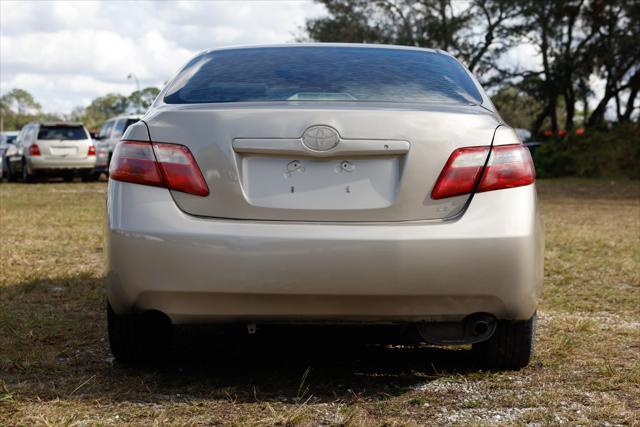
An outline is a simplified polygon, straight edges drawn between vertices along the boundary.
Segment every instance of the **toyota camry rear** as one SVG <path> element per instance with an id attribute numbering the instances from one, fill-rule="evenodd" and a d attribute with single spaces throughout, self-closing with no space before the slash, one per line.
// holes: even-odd
<path id="1" fill-rule="evenodd" d="M 534 168 L 529 154 L 510 127 L 505 125 L 475 78 L 452 56 L 435 50 L 369 45 L 296 44 L 205 51 L 194 58 L 167 84 L 144 119 L 129 128 L 115 149 L 110 169 L 107 224 L 109 338 L 114 355 L 122 361 L 138 361 L 162 355 L 170 341 L 171 325 L 197 323 L 245 326 L 248 334 L 276 325 L 316 325 L 376 327 L 393 326 L 421 341 L 442 345 L 471 344 L 475 360 L 489 368 L 519 369 L 529 362 L 533 348 L 537 300 L 542 281 L 543 239 L 536 198 Z"/>

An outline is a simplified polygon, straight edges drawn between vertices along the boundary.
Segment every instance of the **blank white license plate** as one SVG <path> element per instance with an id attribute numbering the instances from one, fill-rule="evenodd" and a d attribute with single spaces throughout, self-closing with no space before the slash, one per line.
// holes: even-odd
<path id="1" fill-rule="evenodd" d="M 242 160 L 242 174 L 244 191 L 251 204 L 256 206 L 291 209 L 321 209 L 332 210 L 355 209 L 369 209 L 387 207 L 393 203 L 397 190 L 400 174 L 400 161 L 398 157 L 392 157 L 360 159 L 300 159 L 259 156 L 244 156 Z"/>
<path id="2" fill-rule="evenodd" d="M 61 156 L 63 156 L 76 155 L 78 151 L 77 147 L 51 147 L 50 150 L 52 155 Z"/>

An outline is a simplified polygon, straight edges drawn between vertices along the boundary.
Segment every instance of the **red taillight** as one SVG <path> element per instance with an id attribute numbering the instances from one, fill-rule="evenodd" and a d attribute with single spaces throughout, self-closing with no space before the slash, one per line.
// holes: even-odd
<path id="1" fill-rule="evenodd" d="M 154 143 L 153 146 L 156 158 L 166 182 L 168 188 L 202 196 L 206 196 L 210 193 L 199 168 L 189 149 L 185 146 L 174 144 Z"/>
<path id="2" fill-rule="evenodd" d="M 491 154 L 479 186 L 477 191 L 481 192 L 528 185 L 535 181 L 535 168 L 528 148 L 518 144 L 516 145 L 494 146 L 491 150 Z"/>
<path id="3" fill-rule="evenodd" d="M 88 156 L 95 156 L 96 154 L 96 150 L 94 145 L 90 145 L 88 151 Z"/>
<path id="4" fill-rule="evenodd" d="M 41 153 L 37 144 L 34 143 L 29 146 L 29 154 L 32 156 L 40 156 L 41 154 Z"/>
<path id="5" fill-rule="evenodd" d="M 438 199 L 471 193 L 478 184 L 477 192 L 481 192 L 527 185 L 535 182 L 535 170 L 528 148 L 518 144 L 492 147 L 488 161 L 487 156 L 490 147 L 474 147 L 458 149 L 452 154 L 440 175 L 431 195 L 433 199 Z"/>
<path id="6" fill-rule="evenodd" d="M 129 182 L 146 185 L 158 186 L 206 197 L 210 192 L 196 162 L 188 148 L 177 144 L 151 143 L 136 141 L 122 141 L 116 146 L 109 170 L 110 178 L 121 181 Z"/>
<path id="7" fill-rule="evenodd" d="M 487 158 L 489 147 L 468 147 L 455 150 L 449 158 L 439 177 L 431 194 L 432 199 L 440 199 L 470 193 L 474 189 Z"/>

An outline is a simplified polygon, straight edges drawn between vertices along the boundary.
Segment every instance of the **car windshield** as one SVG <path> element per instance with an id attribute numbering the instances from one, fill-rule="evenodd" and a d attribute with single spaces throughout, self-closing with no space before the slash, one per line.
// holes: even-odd
<path id="1" fill-rule="evenodd" d="M 469 75 L 456 60 L 446 55 L 434 52 L 406 49 L 354 47 L 324 47 L 286 47 L 238 49 L 215 51 L 197 57 L 184 67 L 167 91 L 163 102 L 170 104 L 270 101 L 357 101 L 430 103 L 435 102 L 477 104 L 482 103 L 482 97 Z"/>
<path id="2" fill-rule="evenodd" d="M 123 134 L 128 128 L 128 127 L 135 123 L 139 121 L 139 119 L 128 119 L 125 124 L 123 130 Z"/>
<path id="3" fill-rule="evenodd" d="M 71 125 L 57 125 L 53 126 L 41 126 L 39 130 L 37 140 L 80 140 L 87 139 L 88 136 L 83 126 Z"/>

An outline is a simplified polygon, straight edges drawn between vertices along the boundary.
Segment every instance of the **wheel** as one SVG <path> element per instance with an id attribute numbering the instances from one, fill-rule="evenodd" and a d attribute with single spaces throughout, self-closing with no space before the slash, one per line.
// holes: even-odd
<path id="1" fill-rule="evenodd" d="M 152 312 L 141 314 L 117 315 L 108 303 L 107 304 L 107 312 L 108 334 L 111 351 L 116 360 L 126 363 L 134 363 L 149 362 L 156 363 L 166 360 L 170 347 L 172 328 L 171 323 L 167 317 L 158 312 Z"/>
<path id="2" fill-rule="evenodd" d="M 34 176 L 29 170 L 29 168 L 26 162 L 26 161 L 23 160 L 22 165 L 22 181 L 28 183 L 33 182 L 35 177 Z"/>
<path id="3" fill-rule="evenodd" d="M 16 182 L 17 180 L 17 178 L 14 172 L 12 171 L 11 166 L 9 161 L 7 159 L 6 164 L 7 176 L 7 180 L 10 182 Z"/>
<path id="4" fill-rule="evenodd" d="M 536 313 L 532 318 L 526 321 L 509 321 L 503 320 L 499 321 L 496 330 L 490 339 L 481 343 L 473 344 L 472 351 L 475 359 L 482 368 L 500 370 L 518 370 L 528 365 L 533 354 L 536 328 Z"/>

